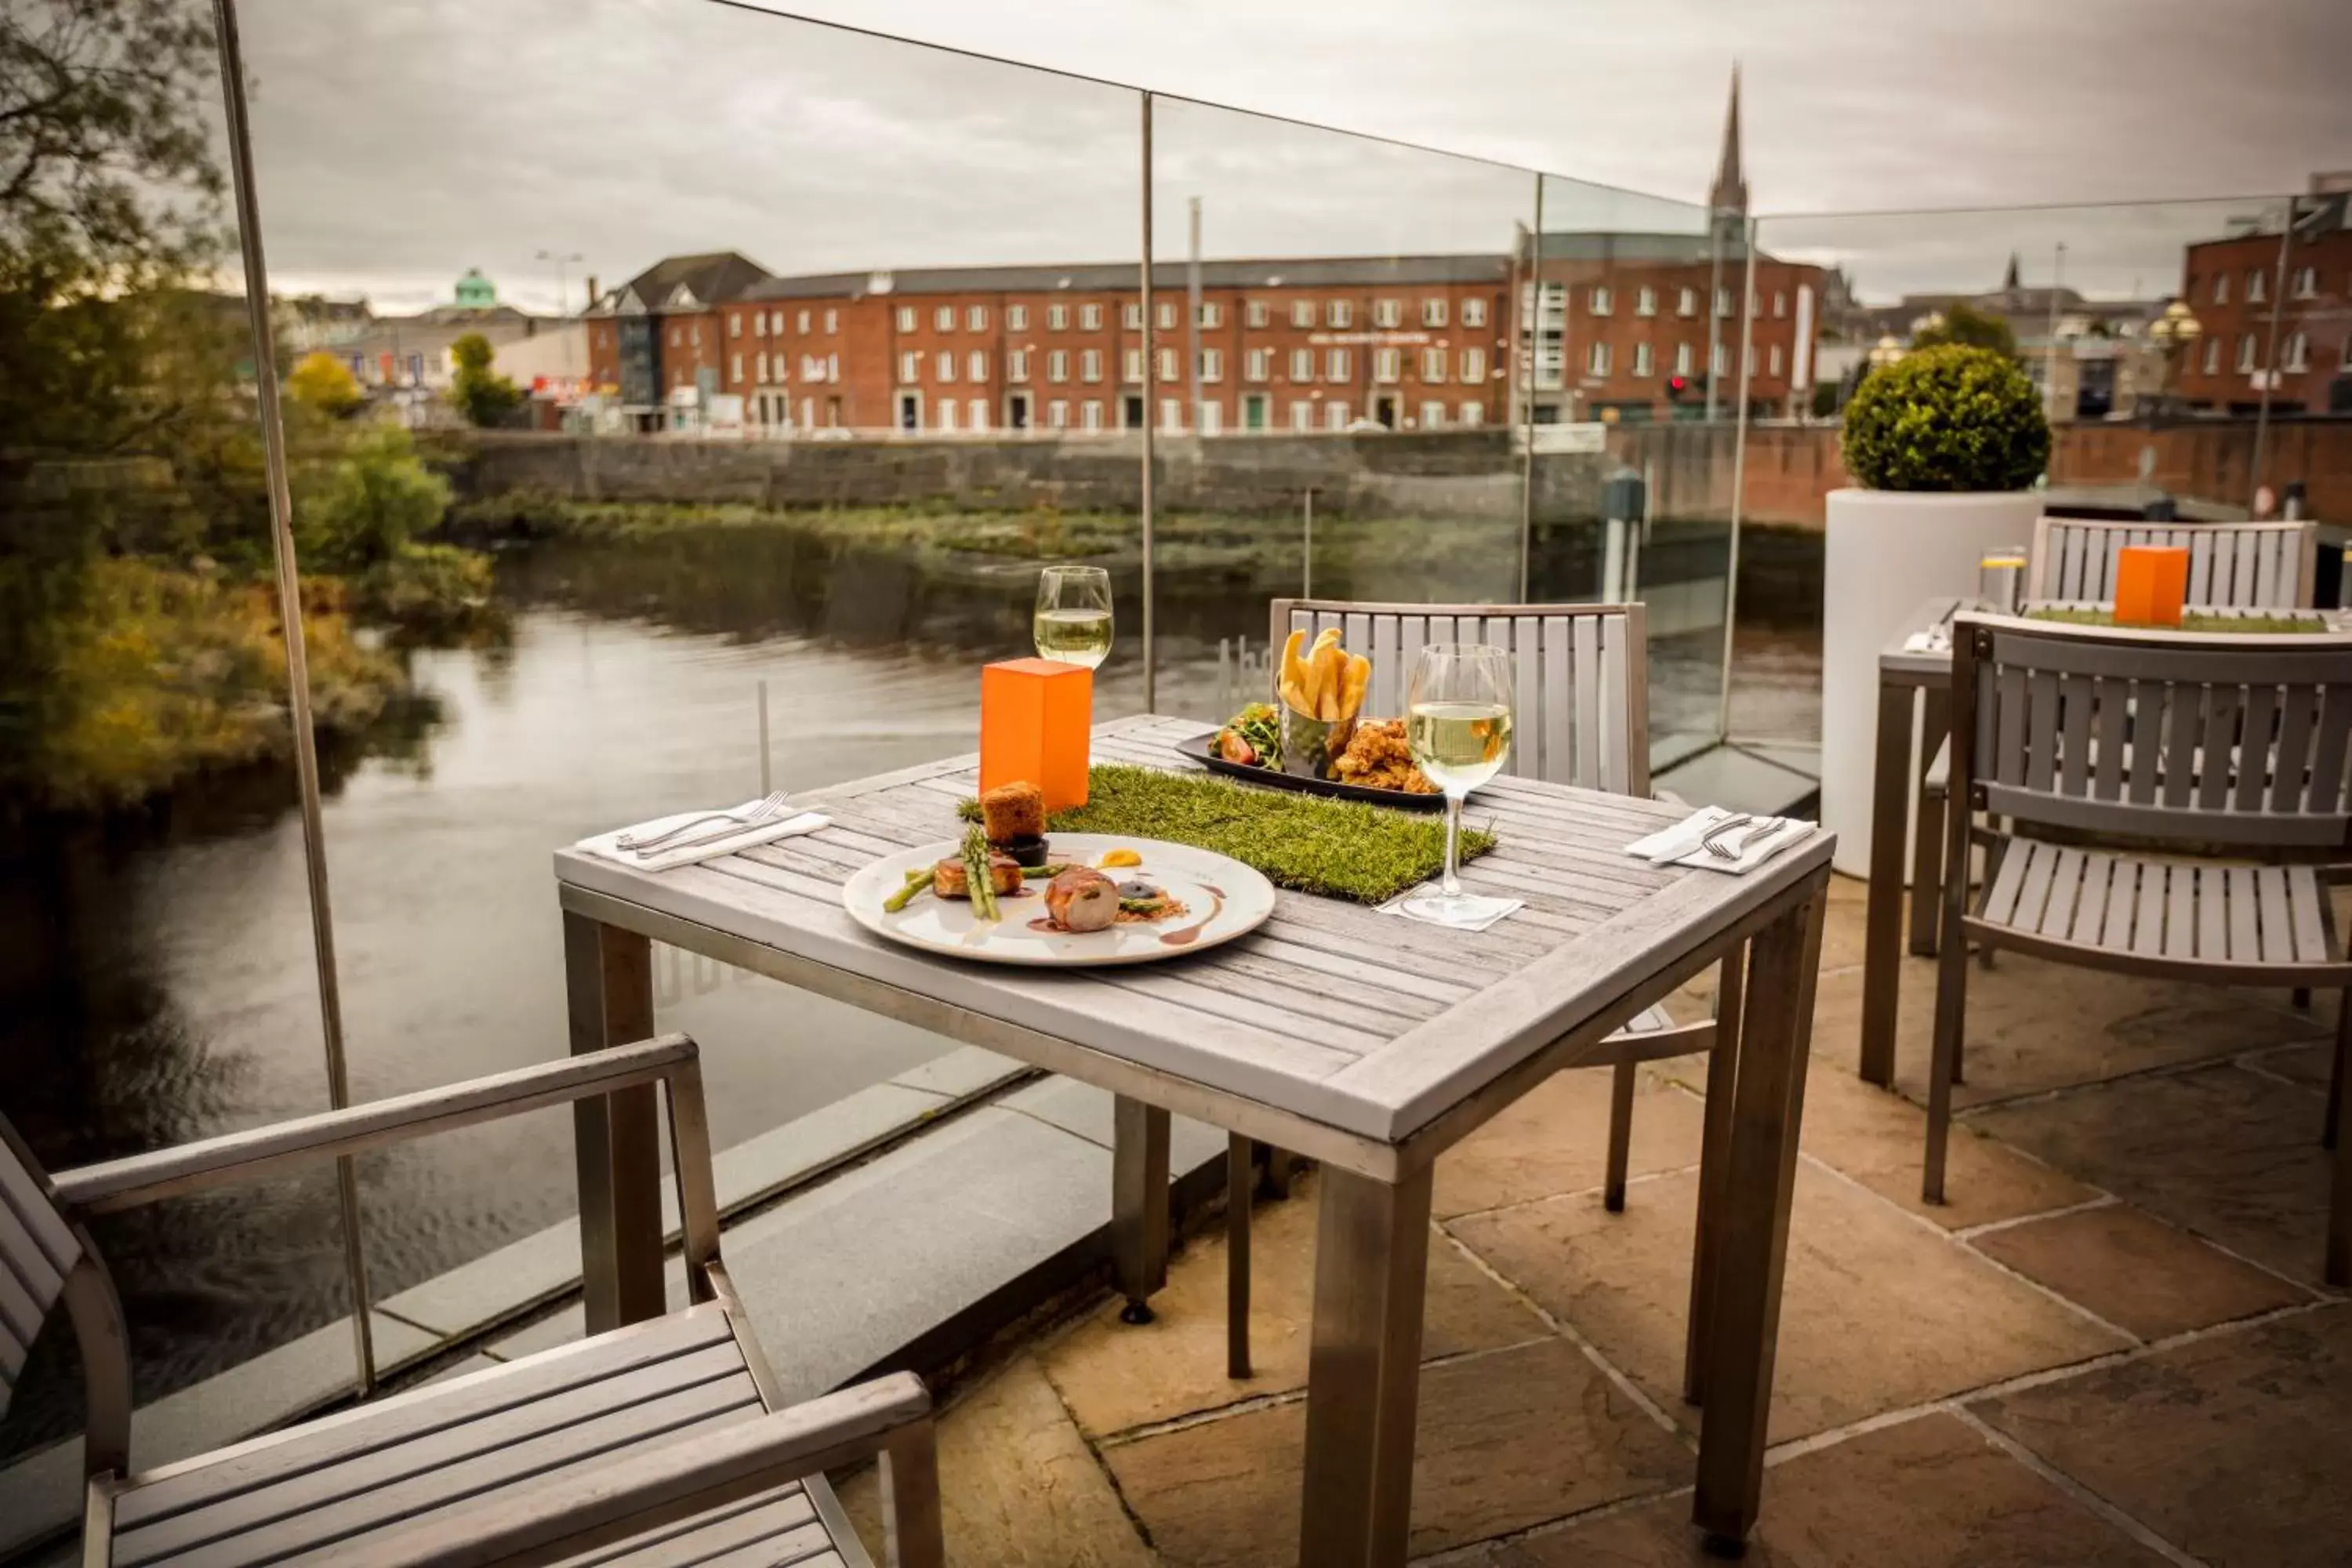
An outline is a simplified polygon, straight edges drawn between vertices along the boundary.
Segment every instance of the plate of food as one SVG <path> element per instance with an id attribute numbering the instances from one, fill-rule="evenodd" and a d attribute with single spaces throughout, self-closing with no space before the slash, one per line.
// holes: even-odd
<path id="1" fill-rule="evenodd" d="M 1051 968 L 1141 963 L 1172 958 L 1232 941 L 1261 925 L 1275 910 L 1275 888 L 1260 872 L 1223 855 L 1166 841 L 1095 834 L 1043 834 L 1043 810 L 1033 786 L 1011 784 L 982 797 L 983 820 L 961 837 L 883 856 L 855 873 L 844 888 L 844 907 L 861 925 L 887 940 L 962 959 Z"/>

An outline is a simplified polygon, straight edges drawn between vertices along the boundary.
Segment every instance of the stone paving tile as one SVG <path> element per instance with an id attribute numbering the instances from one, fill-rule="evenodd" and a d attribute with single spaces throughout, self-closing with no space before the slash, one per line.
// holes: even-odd
<path id="1" fill-rule="evenodd" d="M 2320 1283 L 2330 1157 L 2319 1143 L 2320 1100 L 2301 1089 L 2227 1064 L 2190 1071 L 2135 1079 L 2045 1100 L 1986 1110 L 1971 1119 L 1974 1124 L 2126 1199 L 2298 1280 Z"/>
<path id="2" fill-rule="evenodd" d="M 1946 1203 L 1931 1205 L 1921 1199 L 1926 1121 L 1924 1110 L 1900 1096 L 1867 1084 L 1848 1069 L 1832 1068 L 1809 1072 L 1801 1141 L 1803 1150 L 1892 1202 L 1950 1229 L 1970 1226 L 2085 1203 L 2097 1194 L 2046 1165 L 1958 1124 L 1948 1150 Z"/>
<path id="3" fill-rule="evenodd" d="M 1168 1287 L 1153 1298 L 1155 1322 L 1141 1326 L 1121 1323 L 1116 1300 L 1038 1352 L 1041 1363 L 1084 1430 L 1097 1436 L 1303 1386 L 1307 1377 L 1316 1226 L 1315 1177 L 1299 1181 L 1290 1200 L 1257 1205 L 1253 1222 L 1252 1378 L 1239 1383 L 1225 1376 L 1225 1250 L 1222 1227 L 1191 1242 L 1171 1263 Z M 1520 1343 L 1549 1332 L 1542 1321 L 1447 1243 L 1433 1234 L 1426 1297 L 1423 1355 L 1432 1358 Z"/>
<path id="4" fill-rule="evenodd" d="M 1411 1550 L 1415 1555 L 1447 1550 L 1608 1502 L 1688 1482 L 1694 1458 L 1569 1342 L 1549 1339 L 1529 1345 L 1428 1367 L 1423 1373 L 1417 1427 Z M 1286 1568 L 1295 1562 L 1306 1405 L 1296 1401 L 1244 1412 L 1106 1448 L 1103 1456 L 1167 1568 Z"/>
<path id="5" fill-rule="evenodd" d="M 2119 1348 L 2126 1342 L 1845 1183 L 1807 1165 L 1800 1167 L 1785 1279 L 1770 1438 L 1781 1441 Z M 1572 1323 L 1682 1423 L 1695 1429 L 1699 1414 L 1680 1400 L 1696 1177 L 1685 1173 L 1644 1185 L 1643 1202 L 1612 1216 L 1593 1197 L 1559 1198 L 1453 1222 L 1454 1234 L 1545 1309 Z"/>
<path id="6" fill-rule="evenodd" d="M 2184 1550 L 2218 1568 L 2341 1568 L 2352 1542 L 2352 1485 L 2347 1485 L 2347 1454 L 2352 1454 L 2352 1306 L 2340 1305 L 2250 1329 L 2226 1330 L 2075 1378 L 2058 1381 L 1973 1406 L 1986 1422 Z"/>
<path id="7" fill-rule="evenodd" d="M 1604 1182 L 1612 1071 L 1602 1068 L 1560 1072 L 1538 1086 L 1440 1158 L 1434 1168 L 1433 1208 L 1440 1217 L 1598 1187 Z M 1702 1102 L 1645 1073 L 1634 1098 L 1628 1173 L 1637 1175 L 1695 1164 L 1699 1160 L 1703 1125 Z M 1705 1082 L 1702 1055 L 1698 1080 Z"/>
<path id="8" fill-rule="evenodd" d="M 1761 1518 L 1744 1561 L 1751 1568 L 2154 1568 L 2166 1561 L 1997 1447 L 1956 1416 L 1935 1414 L 1853 1437 L 1767 1469 Z M 1705 1553 L 1684 1493 L 1492 1550 L 1480 1568 L 1700 1568 L 1721 1561 Z"/>
<path id="9" fill-rule="evenodd" d="M 1153 1559 L 1121 1507 L 1118 1495 L 1031 1355 L 1024 1353 L 945 1411 L 938 1425 L 943 1521 L 950 1568 L 1150 1568 Z M 877 1472 L 869 1466 L 840 1488 L 842 1501 L 877 1563 L 886 1562 Z"/>
<path id="10" fill-rule="evenodd" d="M 2295 1012 L 2284 992 L 2252 992 L 2120 975 L 2001 952 L 1992 971 L 1972 966 L 1968 989 L 1967 1081 L 1955 1089 L 1955 1104 L 1966 1106 L 2318 1037 L 2332 1029 L 2332 1014 Z M 1936 984 L 1935 961 L 1906 957 L 1903 965 L 1897 1031 L 1896 1086 L 1914 1100 L 1925 1100 Z M 1859 969 L 1823 975 L 1818 989 L 1814 1042 L 1816 1068 L 1838 1063 L 1850 1072 L 1858 1059 L 1863 973 Z"/>
<path id="11" fill-rule="evenodd" d="M 2134 1334 L 2151 1341 L 2310 1300 L 2309 1293 L 2126 1205 L 2112 1205 L 2000 1228 L 1970 1238 L 1976 1248 Z"/>
<path id="12" fill-rule="evenodd" d="M 2324 1096 L 2331 1085 L 2334 1046 L 2330 1040 L 2294 1047 L 2263 1055 L 2255 1059 L 2253 1065 L 2260 1069 L 2297 1082 Z"/>

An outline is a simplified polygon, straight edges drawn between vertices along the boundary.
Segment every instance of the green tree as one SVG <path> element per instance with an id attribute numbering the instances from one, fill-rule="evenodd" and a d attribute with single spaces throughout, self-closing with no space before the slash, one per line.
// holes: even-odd
<path id="1" fill-rule="evenodd" d="M 478 332 L 467 332 L 452 343 L 450 351 L 456 368 L 450 398 L 470 422 L 479 427 L 494 425 L 522 404 L 523 395 L 511 380 L 491 369 L 496 352 L 486 337 Z"/>
<path id="2" fill-rule="evenodd" d="M 366 400 L 358 382 L 345 362 L 324 351 L 316 351 L 304 357 L 288 375 L 285 385 L 287 396 L 331 418 L 345 418 L 363 408 Z"/>
<path id="3" fill-rule="evenodd" d="M 420 462 L 407 432 L 394 425 L 374 425 L 306 468 L 296 500 L 297 545 L 307 569 L 337 574 L 362 571 L 402 555 L 420 537 L 438 527 L 450 499 L 449 485 Z"/>
<path id="4" fill-rule="evenodd" d="M 2005 318 L 1979 310 L 1964 301 L 1956 301 L 1914 335 L 1914 348 L 1922 349 L 1957 344 L 1990 350 L 2014 361 L 2019 357 L 2014 331 Z"/>

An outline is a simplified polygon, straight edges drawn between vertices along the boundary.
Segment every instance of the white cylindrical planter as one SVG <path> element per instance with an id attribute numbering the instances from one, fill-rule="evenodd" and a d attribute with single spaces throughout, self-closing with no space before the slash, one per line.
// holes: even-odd
<path id="1" fill-rule="evenodd" d="M 1981 555 L 1993 545 L 2029 545 L 2042 500 L 2036 492 L 1914 493 L 1847 488 L 1828 495 L 1824 584 L 1822 822 L 1839 836 L 1833 864 L 1839 871 L 1866 876 L 1871 850 L 1870 821 L 1878 693 L 1877 657 L 1919 605 L 1933 596 L 1974 595 Z"/>

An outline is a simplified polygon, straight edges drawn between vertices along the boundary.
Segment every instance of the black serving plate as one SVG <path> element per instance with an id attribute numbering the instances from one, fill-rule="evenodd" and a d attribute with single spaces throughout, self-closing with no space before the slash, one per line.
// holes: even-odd
<path id="1" fill-rule="evenodd" d="M 1445 798 L 1443 794 L 1418 794 L 1307 777 L 1272 768 L 1234 763 L 1217 754 L 1213 749 L 1217 732 L 1213 731 L 1175 743 L 1175 751 L 1207 766 L 1211 771 L 1239 780 L 1282 789 L 1411 810 L 1433 811 L 1443 807 Z"/>

